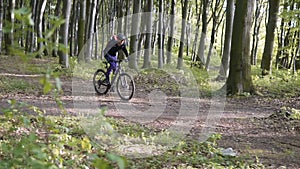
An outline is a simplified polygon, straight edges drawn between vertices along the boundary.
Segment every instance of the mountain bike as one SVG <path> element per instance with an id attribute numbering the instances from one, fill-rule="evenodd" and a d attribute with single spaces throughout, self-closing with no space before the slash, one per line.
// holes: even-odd
<path id="1" fill-rule="evenodd" d="M 94 74 L 93 78 L 93 82 L 96 93 L 100 95 L 104 95 L 107 94 L 110 89 L 114 89 L 114 84 L 116 81 L 116 89 L 117 93 L 121 99 L 126 100 L 130 100 L 133 96 L 135 92 L 135 84 L 133 78 L 128 74 L 127 74 L 122 66 L 123 61 L 119 59 L 117 69 L 114 71 L 111 83 L 109 83 L 109 79 L 106 79 L 106 75 L 105 77 L 106 72 L 102 69 L 98 69 Z M 103 62 L 106 66 L 105 65 L 106 70 L 107 70 L 109 62 L 105 61 L 104 62 Z"/>

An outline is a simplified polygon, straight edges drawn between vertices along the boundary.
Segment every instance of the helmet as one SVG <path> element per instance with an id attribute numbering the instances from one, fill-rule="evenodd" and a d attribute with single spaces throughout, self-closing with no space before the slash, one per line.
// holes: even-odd
<path id="1" fill-rule="evenodd" d="M 120 33 L 117 35 L 117 38 L 120 40 L 125 40 L 126 39 L 125 35 L 124 35 Z"/>

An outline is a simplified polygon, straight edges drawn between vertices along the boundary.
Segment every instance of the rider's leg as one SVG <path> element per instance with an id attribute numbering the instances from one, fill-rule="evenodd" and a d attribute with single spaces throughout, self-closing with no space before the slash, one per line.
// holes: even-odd
<path id="1" fill-rule="evenodd" d="M 108 69 L 107 70 L 106 74 L 106 78 L 108 81 L 109 83 L 109 77 L 112 71 L 116 69 L 117 65 L 117 63 L 113 61 L 110 61 L 109 63 L 110 65 Z"/>

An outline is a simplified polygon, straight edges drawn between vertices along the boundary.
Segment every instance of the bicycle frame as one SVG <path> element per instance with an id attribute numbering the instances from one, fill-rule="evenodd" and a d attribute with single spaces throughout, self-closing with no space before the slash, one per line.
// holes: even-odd
<path id="1" fill-rule="evenodd" d="M 111 88 L 115 87 L 114 86 L 114 84 L 117 79 L 119 74 L 123 72 L 124 72 L 123 67 L 121 65 L 122 61 L 121 63 L 119 60 L 118 65 L 115 72 L 114 72 L 111 82 Z"/>

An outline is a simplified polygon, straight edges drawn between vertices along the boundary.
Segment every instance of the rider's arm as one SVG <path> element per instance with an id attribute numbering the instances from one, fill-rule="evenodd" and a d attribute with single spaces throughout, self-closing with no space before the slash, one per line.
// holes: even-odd
<path id="1" fill-rule="evenodd" d="M 126 56 L 127 58 L 129 56 L 128 52 L 126 48 L 125 44 L 122 45 L 122 50 Z"/>

